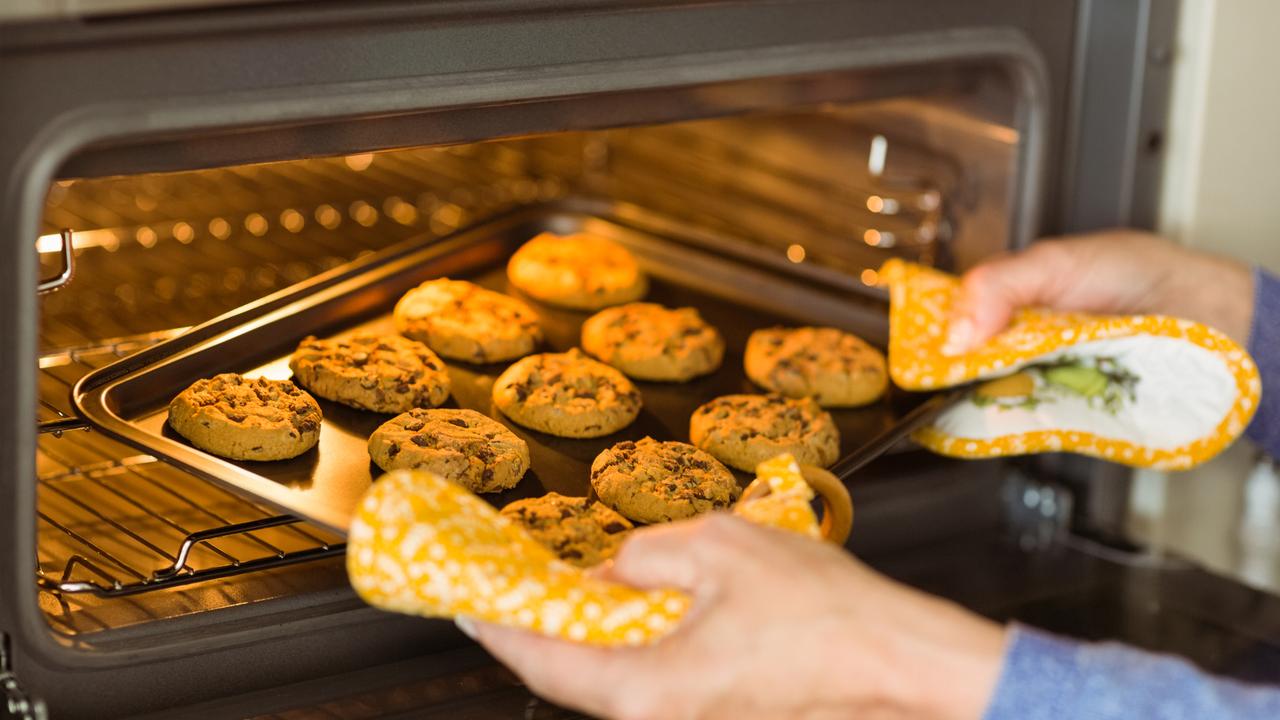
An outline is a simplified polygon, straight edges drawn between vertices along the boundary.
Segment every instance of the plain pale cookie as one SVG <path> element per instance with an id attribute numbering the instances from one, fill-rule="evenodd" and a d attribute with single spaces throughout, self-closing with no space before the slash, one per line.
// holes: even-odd
<path id="1" fill-rule="evenodd" d="M 591 567 L 613 557 L 629 531 L 634 527 L 626 518 L 602 504 L 583 497 L 568 497 L 553 492 L 541 497 L 518 500 L 503 507 L 500 513 L 517 521 L 540 543 L 554 552 L 560 559 L 581 567 Z"/>
<path id="2" fill-rule="evenodd" d="M 689 444 L 677 442 L 659 442 L 649 437 L 636 442 L 628 441 L 619 443 L 601 453 L 592 464 L 591 483 L 600 500 L 631 520 L 648 524 L 685 519 L 713 510 L 728 508 L 740 494 L 740 489 L 732 473 L 711 455 Z"/>
<path id="3" fill-rule="evenodd" d="M 865 405 L 880 398 L 888 387 L 888 376 L 884 355 L 857 336 L 839 329 L 818 327 L 784 328 L 757 329 L 749 338 L 744 358 L 745 372 L 752 381 L 766 389 L 792 398 L 813 397 L 823 407 L 851 407 Z"/>
<path id="4" fill-rule="evenodd" d="M 463 409 L 413 409 L 381 425 L 370 437 L 368 447 L 373 462 L 385 471 L 400 469 L 423 469 L 431 471 L 474 492 L 483 493 L 496 492 L 514 487 L 529 468 L 530 456 L 527 444 L 502 424 L 475 411 Z"/>
<path id="5" fill-rule="evenodd" d="M 753 395 L 741 394 L 720 397 L 701 406 L 691 415 L 690 436 L 692 443 L 730 466 L 745 471 L 753 471 L 759 463 L 783 453 L 791 453 L 799 463 L 826 467 L 834 463 L 839 456 L 839 433 L 832 417 L 810 398 L 792 399 L 777 395 Z"/>
<path id="6" fill-rule="evenodd" d="M 474 363 L 486 363 L 510 360 L 529 354 L 542 340 L 543 334 L 536 314 L 522 301 L 481 287 L 470 282 L 443 278 L 426 282 L 405 294 L 396 305 L 393 313 L 398 332 L 408 337 L 425 343 L 442 356 Z"/>
<path id="7" fill-rule="evenodd" d="M 381 337 L 369 335 L 342 340 L 305 338 L 290 359 L 289 365 L 298 383 L 320 397 L 362 409 L 385 413 L 401 413 L 416 407 L 436 407 L 448 398 L 452 386 L 449 375 L 441 359 L 424 344 L 398 336 Z"/>
<path id="8" fill-rule="evenodd" d="M 322 418 L 321 410 L 315 399 L 289 381 L 258 378 L 250 380 L 233 373 L 224 373 L 209 379 L 198 380 L 178 395 L 169 405 L 168 422 L 172 428 L 198 448 L 222 457 L 239 460 L 271 461 L 293 458 L 312 448 L 318 442 Z"/>
<path id="9" fill-rule="evenodd" d="M 507 271 L 510 282 L 528 295 L 546 303 L 574 309 L 595 310 L 640 299 L 647 293 L 648 281 L 635 258 L 625 247 L 609 239 L 585 233 L 563 236 L 546 231 L 521 246 L 508 261 Z"/>
<path id="10" fill-rule="evenodd" d="M 682 382 L 714 371 L 720 366 L 724 351 L 724 342 L 717 330 L 705 322 L 695 308 L 670 309 L 654 303 L 632 303 L 605 309 L 585 321 L 582 328 L 582 346 L 589 353 L 636 379 Z"/>
<path id="11" fill-rule="evenodd" d="M 538 354 L 517 361 L 498 377 L 493 388 L 493 400 L 498 409 L 520 425 L 561 437 L 582 438 L 599 437 L 621 430 L 636 419 L 642 404 L 641 395 L 634 385 L 618 370 L 589 358 L 575 348 L 567 352 Z"/>

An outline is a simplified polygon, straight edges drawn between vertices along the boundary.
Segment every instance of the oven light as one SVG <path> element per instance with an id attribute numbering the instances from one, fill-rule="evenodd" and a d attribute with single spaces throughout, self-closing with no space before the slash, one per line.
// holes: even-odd
<path id="1" fill-rule="evenodd" d="M 340 224 L 342 219 L 341 215 L 333 206 L 326 204 L 322 204 L 315 209 L 314 215 L 317 222 L 327 229 L 331 230 L 337 228 Z"/>
<path id="2" fill-rule="evenodd" d="M 290 208 L 282 212 L 280 216 L 280 224 L 291 233 L 297 233 L 301 231 L 305 225 L 305 218 L 299 211 Z"/>
<path id="3" fill-rule="evenodd" d="M 73 248 L 102 247 L 112 251 L 118 248 L 119 241 L 112 229 L 94 229 L 90 230 L 77 231 L 73 233 Z M 38 253 L 44 254 L 61 252 L 61 239 L 60 234 L 54 233 L 39 236 L 36 243 Z"/>
<path id="4" fill-rule="evenodd" d="M 875 229 L 869 229 L 864 232 L 863 237 L 864 242 L 870 246 L 877 247 L 881 244 L 881 232 Z"/>
<path id="5" fill-rule="evenodd" d="M 265 235 L 269 228 L 269 224 L 265 217 L 258 213 L 252 213 L 245 217 L 244 224 L 245 229 L 257 237 L 261 237 Z"/>
<path id="6" fill-rule="evenodd" d="M 367 169 L 372 165 L 374 158 L 373 153 L 363 153 L 359 154 L 349 155 L 344 158 L 344 162 L 351 170 L 358 171 L 363 171 Z"/>
<path id="7" fill-rule="evenodd" d="M 866 201 L 866 208 L 872 213 L 888 215 L 894 215 L 898 213 L 900 208 L 900 203 L 895 198 L 885 198 L 878 195 L 870 195 Z"/>
<path id="8" fill-rule="evenodd" d="M 135 238 L 139 244 L 146 248 L 153 248 L 158 240 L 158 235 L 153 228 L 142 226 L 137 229 L 135 233 Z"/>
<path id="9" fill-rule="evenodd" d="M 217 217 L 209 221 L 208 228 L 211 234 L 220 240 L 226 240 L 231 235 L 231 227 L 229 222 L 225 218 Z"/>
<path id="10" fill-rule="evenodd" d="M 868 158 L 868 170 L 871 176 L 878 177 L 882 175 L 884 170 L 887 153 L 887 137 L 878 134 L 872 137 Z"/>
<path id="11" fill-rule="evenodd" d="M 172 226 L 172 236 L 182 244 L 190 244 L 194 238 L 194 228 L 188 223 L 179 221 Z"/>
<path id="12" fill-rule="evenodd" d="M 865 285 L 872 286 L 876 286 L 879 280 L 877 271 L 873 269 L 868 268 L 861 271 L 860 278 Z"/>
<path id="13" fill-rule="evenodd" d="M 803 246 L 796 244 L 790 244 L 786 251 L 786 257 L 793 263 L 800 263 L 804 261 L 806 256 L 806 251 Z"/>

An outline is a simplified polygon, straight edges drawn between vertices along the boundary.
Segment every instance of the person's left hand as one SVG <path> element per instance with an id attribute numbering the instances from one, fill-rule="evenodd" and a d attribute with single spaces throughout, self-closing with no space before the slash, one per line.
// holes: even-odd
<path id="1" fill-rule="evenodd" d="M 980 718 L 996 686 L 1004 647 L 1003 628 L 968 611 L 887 580 L 830 544 L 751 524 L 727 514 L 713 514 L 692 521 L 641 530 L 623 546 L 607 577 L 639 587 L 679 587 L 694 596 L 694 606 L 677 631 L 651 646 L 610 649 L 574 644 L 509 628 L 463 621 L 458 623 L 540 695 L 551 701 L 599 716 L 629 720 L 693 718 Z"/>

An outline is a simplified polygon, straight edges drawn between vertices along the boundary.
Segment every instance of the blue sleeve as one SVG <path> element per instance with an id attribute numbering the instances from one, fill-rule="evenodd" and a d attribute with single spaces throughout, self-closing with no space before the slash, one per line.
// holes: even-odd
<path id="1" fill-rule="evenodd" d="M 1211 677 L 1180 658 L 1146 653 L 1114 643 L 1078 643 L 1023 626 L 1013 625 L 1000 679 L 984 720 L 1132 720 L 1136 718 L 1163 720 L 1280 718 L 1280 688 L 1250 685 Z"/>
<path id="2" fill-rule="evenodd" d="M 1260 405 L 1245 434 L 1261 447 L 1266 453 L 1274 458 L 1280 458 L 1280 278 L 1260 269 L 1254 269 L 1255 297 L 1252 323 L 1248 344 L 1248 350 L 1258 367 L 1262 383 L 1262 393 Z"/>

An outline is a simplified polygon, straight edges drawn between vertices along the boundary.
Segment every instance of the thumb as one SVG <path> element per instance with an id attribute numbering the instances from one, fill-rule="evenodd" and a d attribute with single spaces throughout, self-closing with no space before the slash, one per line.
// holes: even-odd
<path id="1" fill-rule="evenodd" d="M 1040 246 L 1022 253 L 1005 256 L 977 266 L 964 275 L 960 293 L 955 302 L 948 324 L 947 340 L 942 352 L 952 355 L 960 354 L 980 345 L 1007 327 L 1015 311 L 1028 306 L 1052 304 L 1063 268 L 1055 268 Z"/>
<path id="2" fill-rule="evenodd" d="M 671 588 L 694 591 L 707 580 L 709 571 L 716 564 L 708 559 L 717 552 L 716 526 L 735 519 L 714 514 L 694 520 L 674 523 L 637 531 L 624 543 L 612 564 L 602 573 L 607 579 L 640 588 Z"/>

